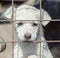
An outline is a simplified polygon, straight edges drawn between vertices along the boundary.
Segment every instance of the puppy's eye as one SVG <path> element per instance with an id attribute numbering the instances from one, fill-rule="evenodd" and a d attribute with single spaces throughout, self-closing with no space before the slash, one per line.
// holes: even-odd
<path id="1" fill-rule="evenodd" d="M 38 24 L 37 23 L 33 23 L 33 26 L 37 26 Z"/>
<path id="2" fill-rule="evenodd" d="M 21 23 L 18 23 L 18 27 L 19 26 L 23 25 L 22 21 Z"/>

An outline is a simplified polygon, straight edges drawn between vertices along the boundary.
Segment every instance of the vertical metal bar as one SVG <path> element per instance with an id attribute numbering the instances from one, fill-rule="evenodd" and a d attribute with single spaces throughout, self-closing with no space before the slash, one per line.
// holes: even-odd
<path id="1" fill-rule="evenodd" d="M 12 21 L 12 58 L 14 58 L 14 26 Z M 12 0 L 12 14 L 11 19 L 13 22 L 14 18 L 14 0 Z"/>
<path id="2" fill-rule="evenodd" d="M 41 0 L 40 1 L 40 21 L 41 19 Z M 40 43 L 40 58 L 41 58 L 41 41 Z M 40 22 L 40 30 L 38 31 L 41 31 L 41 21 Z M 41 38 L 41 32 L 40 33 L 40 40 Z"/>
<path id="3" fill-rule="evenodd" d="M 1 50 L 1 41 L 0 43 L 0 52 Z"/>
<path id="4" fill-rule="evenodd" d="M 42 0 L 40 0 L 40 40 L 43 35 L 44 37 L 43 28 L 41 24 L 42 18 L 43 17 L 42 12 Z M 40 55 L 43 53 L 42 50 L 41 44 L 42 42 L 40 44 Z M 42 56 L 39 57 L 42 58 Z M 42 40 L 41 39 L 41 41 L 42 41 Z"/>
<path id="5" fill-rule="evenodd" d="M 14 0 L 12 0 L 12 14 L 11 18 L 13 21 L 14 13 Z"/>
<path id="6" fill-rule="evenodd" d="M 2 11 L 2 5 L 0 1 L 0 14 Z"/>

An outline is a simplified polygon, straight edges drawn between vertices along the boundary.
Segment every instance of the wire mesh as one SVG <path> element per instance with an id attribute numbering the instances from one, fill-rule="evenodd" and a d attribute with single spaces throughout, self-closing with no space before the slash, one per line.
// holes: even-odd
<path id="1" fill-rule="evenodd" d="M 17 43 L 21 43 L 17 41 L 14 41 L 14 23 L 16 21 L 32 21 L 30 20 L 14 20 L 13 15 L 14 17 L 14 0 L 12 0 L 12 13 L 11 20 L 0 20 L 1 21 L 5 22 L 6 21 L 10 21 L 12 24 L 12 38 L 13 40 L 10 42 L 5 42 L 8 43 L 12 43 L 13 47 L 12 48 L 12 58 L 14 58 L 14 44 Z M 31 20 L 34 21 L 40 21 L 40 40 L 42 35 L 43 37 L 44 35 L 43 28 L 41 24 L 42 21 L 60 21 L 60 19 L 47 20 L 42 20 L 41 12 L 43 11 L 41 11 L 42 5 L 41 3 L 43 2 L 40 0 L 40 20 Z M 40 48 L 41 46 L 42 41 L 43 42 L 51 42 L 55 43 L 56 42 L 60 42 L 60 40 L 48 40 L 50 41 L 46 40 L 48 41 L 38 40 L 40 41 L 36 40 L 38 41 L 33 41 L 33 43 L 40 43 Z M 41 48 L 40 49 L 40 56 L 41 54 Z M 19 53 L 19 48 L 18 46 L 18 51 Z M 41 55 L 40 58 L 42 58 Z M 18 56 L 18 54 L 17 52 L 17 54 Z M 17 58 L 19 57 L 17 56 Z"/>

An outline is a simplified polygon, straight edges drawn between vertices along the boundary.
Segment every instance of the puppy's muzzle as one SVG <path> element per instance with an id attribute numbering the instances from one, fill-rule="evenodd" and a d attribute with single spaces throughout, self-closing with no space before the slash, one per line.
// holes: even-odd
<path id="1" fill-rule="evenodd" d="M 26 32 L 24 36 L 26 40 L 29 40 L 31 38 L 31 34 L 27 33 Z"/>

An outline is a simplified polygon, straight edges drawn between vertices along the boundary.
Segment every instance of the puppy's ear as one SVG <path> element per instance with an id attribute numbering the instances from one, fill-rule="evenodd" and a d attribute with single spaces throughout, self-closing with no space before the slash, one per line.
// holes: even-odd
<path id="1" fill-rule="evenodd" d="M 41 18 L 42 22 L 41 22 L 43 26 L 45 26 L 50 22 L 51 18 L 50 16 L 45 10 L 41 9 L 42 13 L 41 11 Z"/>
<path id="2" fill-rule="evenodd" d="M 3 18 L 11 19 L 12 15 L 12 7 L 10 7 L 2 14 Z M 14 14 L 16 9 L 14 6 Z M 15 13 L 14 16 L 15 18 Z"/>

